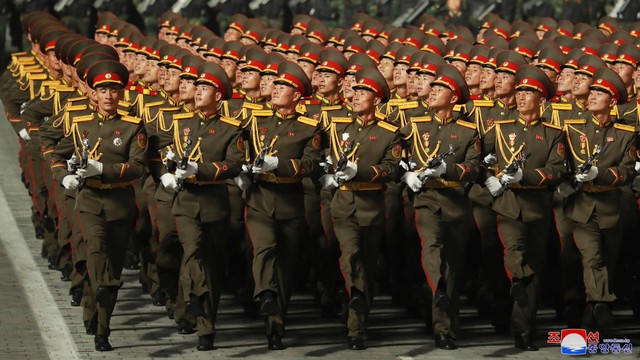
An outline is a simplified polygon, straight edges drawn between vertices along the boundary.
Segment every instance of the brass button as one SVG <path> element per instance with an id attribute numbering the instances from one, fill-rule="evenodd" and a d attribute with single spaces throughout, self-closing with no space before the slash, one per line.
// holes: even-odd
<path id="1" fill-rule="evenodd" d="M 441 129 L 442 127 L 442 125 L 438 125 L 438 129 Z"/>
<path id="2" fill-rule="evenodd" d="M 358 128 L 358 131 L 362 131 L 362 128 Z"/>
<path id="3" fill-rule="evenodd" d="M 503 112 L 499 113 L 502 115 L 505 115 L 505 113 Z"/>
<path id="4" fill-rule="evenodd" d="M 99 126 L 103 126 L 103 122 L 101 120 L 98 124 Z"/>
<path id="5" fill-rule="evenodd" d="M 281 121 L 278 121 L 277 124 L 280 125 L 281 125 Z"/>
<path id="6" fill-rule="evenodd" d="M 526 127 L 525 126 L 524 131 L 528 131 L 528 128 Z"/>
<path id="7" fill-rule="evenodd" d="M 582 114 L 581 110 L 579 113 L 578 111 L 578 115 L 582 115 Z"/>
<path id="8" fill-rule="evenodd" d="M 200 122 L 200 125 L 204 125 L 205 123 L 204 122 Z"/>
<path id="9" fill-rule="evenodd" d="M 595 132 L 598 133 L 601 131 L 598 129 L 596 129 Z"/>

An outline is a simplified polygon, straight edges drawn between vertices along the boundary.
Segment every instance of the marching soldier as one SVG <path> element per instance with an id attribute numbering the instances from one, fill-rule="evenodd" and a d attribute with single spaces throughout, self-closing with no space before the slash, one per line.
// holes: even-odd
<path id="1" fill-rule="evenodd" d="M 570 196 L 565 208 L 567 216 L 573 221 L 573 232 L 576 245 L 582 255 L 584 283 L 588 304 L 590 319 L 595 319 L 597 328 L 605 330 L 614 322 L 609 306 L 615 299 L 613 281 L 617 258 L 623 240 L 619 205 L 623 196 L 619 186 L 629 183 L 635 177 L 636 145 L 635 127 L 613 122 L 611 111 L 617 103 L 626 103 L 627 91 L 621 78 L 611 69 L 602 67 L 594 71 L 588 105 L 589 110 L 582 119 L 569 120 L 565 121 L 565 131 L 569 150 L 568 163 L 569 168 L 575 175 L 567 182 L 561 184 L 558 190 L 563 196 Z"/>
<path id="2" fill-rule="evenodd" d="M 555 89 L 546 74 L 538 68 L 531 66 L 521 66 L 516 73 L 516 94 L 517 118 L 495 121 L 495 144 L 491 152 L 495 151 L 497 175 L 488 177 L 484 183 L 494 197 L 492 208 L 499 215 L 498 226 L 500 237 L 505 247 L 504 264 L 512 282 L 510 292 L 515 301 L 511 317 L 511 330 L 514 334 L 516 347 L 522 350 L 534 351 L 538 349 L 534 344 L 532 339 L 543 270 L 545 251 L 551 218 L 551 202 L 553 194 L 549 187 L 558 184 L 564 174 L 564 146 L 560 128 L 546 123 L 540 117 L 542 103 L 555 95 Z"/>
<path id="3" fill-rule="evenodd" d="M 304 213 L 304 195 L 301 181 L 303 177 L 319 176 L 320 169 L 320 122 L 304 116 L 295 110 L 302 96 L 309 96 L 311 92 L 311 83 L 303 71 L 296 63 L 284 62 L 278 66 L 278 74 L 270 103 L 278 110 L 255 110 L 248 126 L 251 158 L 253 162 L 252 171 L 257 181 L 247 193 L 246 202 L 246 225 L 254 248 L 253 273 L 255 281 L 254 298 L 260 301 L 260 313 L 265 316 L 266 332 L 269 350 L 284 350 L 281 339 L 284 334 L 284 320 L 291 292 L 294 267 L 304 230 L 304 220 L 300 215 Z"/>
<path id="4" fill-rule="evenodd" d="M 354 95 L 352 100 L 353 116 L 340 120 L 332 118 L 331 139 L 331 154 L 335 168 L 335 176 L 325 175 L 321 180 L 325 188 L 338 188 L 331 203 L 331 213 L 334 220 L 334 230 L 341 247 L 340 267 L 345 278 L 346 290 L 350 296 L 347 326 L 348 330 L 348 347 L 352 350 L 361 350 L 365 349 L 366 329 L 366 317 L 373 299 L 376 263 L 380 245 L 385 233 L 384 184 L 396 178 L 401 154 L 401 148 L 398 128 L 384 121 L 384 117 L 376 114 L 376 107 L 390 99 L 390 92 L 385 79 L 378 70 L 372 67 L 365 67 L 356 72 L 356 82 L 353 86 Z"/>
<path id="5" fill-rule="evenodd" d="M 109 324 L 120 286 L 123 264 L 136 210 L 131 182 L 141 176 L 146 165 L 147 137 L 140 120 L 118 112 L 118 102 L 124 94 L 123 90 L 128 81 L 128 71 L 123 65 L 112 61 L 103 61 L 90 68 L 87 77 L 88 84 L 97 94 L 97 108 L 95 113 L 87 116 L 74 118 L 73 134 L 59 142 L 53 154 L 54 163 L 51 167 L 57 180 L 67 189 L 81 189 L 76 200 L 83 232 L 88 248 L 87 267 L 90 280 L 98 305 L 98 326 L 95 338 L 96 351 L 113 351 L 109 339 Z M 86 167 L 79 170 L 77 175 L 68 174 L 66 160 L 74 153 L 80 159 L 86 159 Z"/>

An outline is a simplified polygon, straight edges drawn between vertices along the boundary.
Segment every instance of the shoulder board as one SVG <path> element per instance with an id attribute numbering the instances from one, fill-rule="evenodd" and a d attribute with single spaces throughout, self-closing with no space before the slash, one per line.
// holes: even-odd
<path id="1" fill-rule="evenodd" d="M 235 127 L 238 127 L 243 123 L 239 120 L 223 116 L 219 119 L 223 122 L 226 123 Z"/>
<path id="2" fill-rule="evenodd" d="M 571 120 L 566 120 L 564 121 L 565 125 L 579 125 L 586 124 L 586 120 L 584 119 L 569 119 Z"/>
<path id="3" fill-rule="evenodd" d="M 157 96 L 158 94 L 158 92 L 157 91 L 145 88 L 142 88 L 142 94 L 146 95 Z"/>
<path id="4" fill-rule="evenodd" d="M 314 127 L 318 125 L 319 121 L 305 116 L 299 116 L 297 119 L 297 121 L 307 125 L 314 126 Z"/>
<path id="5" fill-rule="evenodd" d="M 572 104 L 568 103 L 552 103 L 552 105 L 551 105 L 553 110 L 569 111 L 572 110 Z"/>
<path id="6" fill-rule="evenodd" d="M 125 90 L 130 91 L 137 91 L 137 86 L 135 84 L 127 86 Z"/>
<path id="7" fill-rule="evenodd" d="M 461 112 L 464 108 L 464 104 L 456 104 L 455 106 L 454 104 L 453 111 L 456 112 Z"/>
<path id="8" fill-rule="evenodd" d="M 405 100 L 407 99 L 391 99 L 387 102 L 388 106 L 397 106 L 407 101 Z"/>
<path id="9" fill-rule="evenodd" d="M 401 110 L 414 109 L 418 107 L 418 102 L 416 101 L 408 101 L 398 105 L 398 108 Z"/>
<path id="10" fill-rule="evenodd" d="M 243 99 L 244 97 L 245 96 L 240 93 L 233 93 L 231 99 Z"/>
<path id="11" fill-rule="evenodd" d="M 81 122 L 90 121 L 94 119 L 94 115 L 92 114 L 88 114 L 90 115 L 77 116 L 72 118 L 73 122 Z"/>
<path id="12" fill-rule="evenodd" d="M 335 105 L 331 106 L 322 106 L 321 109 L 323 111 L 327 111 L 338 110 L 342 109 L 342 105 Z"/>
<path id="13" fill-rule="evenodd" d="M 152 107 L 159 106 L 165 103 L 164 99 L 159 101 L 151 102 L 145 104 L 145 107 Z"/>
<path id="14" fill-rule="evenodd" d="M 62 85 L 55 86 L 53 89 L 58 92 L 72 92 L 76 90 L 76 88 L 72 86 L 64 85 L 60 84 Z"/>
<path id="15" fill-rule="evenodd" d="M 120 100 L 118 104 L 118 106 L 127 107 L 131 107 L 132 105 L 132 104 L 126 101 L 122 100 Z"/>
<path id="16" fill-rule="evenodd" d="M 245 102 L 243 104 L 243 108 L 249 109 L 252 110 L 259 110 L 263 109 L 263 105 L 251 103 Z"/>
<path id="17" fill-rule="evenodd" d="M 353 122 L 353 118 L 349 117 L 331 117 L 331 122 L 334 123 L 342 123 L 347 124 Z"/>
<path id="18" fill-rule="evenodd" d="M 558 130 L 562 130 L 562 128 L 558 126 L 545 122 L 542 122 L 543 127 L 544 126 Z"/>
<path id="19" fill-rule="evenodd" d="M 42 84 L 44 86 L 52 87 L 56 86 L 61 85 L 60 81 L 56 80 L 46 80 L 48 81 L 43 81 Z"/>
<path id="20" fill-rule="evenodd" d="M 323 103 L 320 100 L 310 99 L 306 100 L 304 100 L 301 102 L 305 105 L 320 105 Z"/>
<path id="21" fill-rule="evenodd" d="M 474 100 L 473 102 L 474 106 L 479 107 L 493 107 L 494 105 L 494 101 L 492 100 Z"/>
<path id="22" fill-rule="evenodd" d="M 380 112 L 377 112 L 376 110 L 375 117 L 378 119 L 382 121 L 386 120 L 386 115 Z"/>
<path id="23" fill-rule="evenodd" d="M 80 105 L 69 105 L 66 107 L 66 111 L 68 112 L 73 111 L 78 111 L 85 110 L 87 109 L 87 105 L 83 104 L 78 104 Z"/>
<path id="24" fill-rule="evenodd" d="M 457 120 L 456 123 L 457 124 L 464 127 L 475 130 L 476 128 L 476 124 L 469 122 L 461 120 Z"/>
<path id="25" fill-rule="evenodd" d="M 377 124 L 380 127 L 388 131 L 392 132 L 396 132 L 398 129 L 399 128 L 387 122 L 383 121 L 378 121 Z"/>
<path id="26" fill-rule="evenodd" d="M 505 124 L 514 123 L 515 121 L 515 119 L 511 120 L 495 120 L 494 123 L 497 124 Z"/>
<path id="27" fill-rule="evenodd" d="M 300 113 L 302 114 L 306 113 L 307 109 L 306 110 L 306 106 L 301 100 L 296 106 L 295 110 Z"/>
<path id="28" fill-rule="evenodd" d="M 410 122 L 413 123 L 431 122 L 432 121 L 432 117 L 430 116 L 421 116 L 417 117 L 410 117 Z"/>
<path id="29" fill-rule="evenodd" d="M 27 52 L 15 52 L 10 54 L 12 55 L 10 56 L 23 56 L 27 55 Z"/>
<path id="30" fill-rule="evenodd" d="M 170 107 L 166 108 L 160 108 L 159 111 L 165 112 L 169 112 L 176 111 L 180 110 L 180 107 Z"/>
<path id="31" fill-rule="evenodd" d="M 117 113 L 122 116 L 126 116 L 129 115 L 129 112 L 123 109 L 117 109 Z"/>
<path id="32" fill-rule="evenodd" d="M 178 120 L 189 119 L 193 117 L 193 113 L 189 112 L 184 113 L 174 114 L 173 117 L 174 120 Z"/>
<path id="33" fill-rule="evenodd" d="M 68 99 L 67 102 L 73 102 L 86 100 L 88 98 L 85 96 L 79 96 L 81 97 L 76 97 Z"/>
<path id="34" fill-rule="evenodd" d="M 139 124 L 141 120 L 140 118 L 132 116 L 126 115 L 124 115 L 120 117 L 120 120 L 131 123 L 135 124 Z"/>
<path id="35" fill-rule="evenodd" d="M 48 78 L 46 74 L 42 73 L 40 74 L 29 74 L 29 79 L 32 80 L 46 80 Z"/>
<path id="36" fill-rule="evenodd" d="M 273 116 L 274 113 L 273 110 L 265 109 L 261 110 L 256 110 L 252 112 L 252 115 L 262 117 Z"/>
<path id="37" fill-rule="evenodd" d="M 635 127 L 618 123 L 614 123 L 614 128 L 625 131 L 631 132 L 635 132 Z"/>

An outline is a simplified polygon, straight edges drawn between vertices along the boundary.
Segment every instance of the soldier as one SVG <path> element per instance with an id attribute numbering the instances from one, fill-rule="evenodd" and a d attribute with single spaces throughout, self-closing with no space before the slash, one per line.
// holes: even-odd
<path id="1" fill-rule="evenodd" d="M 325 188 L 338 188 L 331 203 L 331 212 L 334 222 L 334 230 L 341 247 L 340 267 L 345 279 L 346 290 L 350 296 L 347 326 L 348 330 L 348 346 L 352 351 L 365 349 L 366 329 L 365 321 L 373 299 L 376 263 L 380 245 L 385 233 L 384 184 L 396 178 L 401 154 L 401 148 L 398 128 L 384 121 L 384 117 L 376 114 L 376 108 L 380 103 L 389 101 L 390 92 L 385 79 L 376 68 L 368 67 L 359 70 L 356 74 L 356 82 L 353 86 L 354 95 L 351 101 L 353 108 L 353 115 L 339 122 L 334 117 L 330 131 L 331 137 L 331 154 L 335 168 L 335 176 L 326 176 L 321 180 Z"/>
<path id="2" fill-rule="evenodd" d="M 467 103 L 469 96 L 469 92 L 461 74 L 451 65 L 442 65 L 437 69 L 428 102 L 430 110 L 427 116 L 411 117 L 411 124 L 402 131 L 411 151 L 410 161 L 417 163 L 417 169 L 406 172 L 402 179 L 416 194 L 413 204 L 416 209 L 417 228 L 422 242 L 422 264 L 433 294 L 433 323 L 436 346 L 442 349 L 451 350 L 456 348 L 454 341 L 456 335 L 458 314 L 458 298 L 461 285 L 464 257 L 460 256 L 464 251 L 469 229 L 467 225 L 471 217 L 470 205 L 464 193 L 464 182 L 473 181 L 479 170 L 480 145 L 475 124 L 461 120 L 455 121 L 453 115 L 453 105 Z M 430 162 L 448 152 L 451 148 L 454 153 L 444 159 L 440 164 L 432 166 Z"/>
<path id="3" fill-rule="evenodd" d="M 168 173 L 162 176 L 163 183 L 177 192 L 172 211 L 175 216 L 180 242 L 184 250 L 180 283 L 188 312 L 197 317 L 198 339 L 197 351 L 213 350 L 215 331 L 215 323 L 226 261 L 225 246 L 229 216 L 229 196 L 225 179 L 231 179 L 239 173 L 244 155 L 244 143 L 241 133 L 241 121 L 218 116 L 218 101 L 226 99 L 231 95 L 231 87 L 225 72 L 218 64 L 202 63 L 197 69 L 195 104 L 198 111 L 179 118 L 174 115 L 172 148 L 177 155 L 175 161 L 186 166 L 177 168 L 174 175 Z"/>
<path id="4" fill-rule="evenodd" d="M 97 112 L 83 118 L 74 118 L 74 133 L 60 142 L 53 154 L 54 163 L 52 169 L 57 180 L 67 189 L 81 189 L 76 200 L 83 232 L 88 248 L 87 269 L 98 306 L 98 325 L 94 341 L 96 351 L 113 351 L 108 339 L 110 331 L 109 324 L 121 284 L 121 277 L 127 246 L 133 226 L 133 221 L 136 209 L 131 182 L 141 176 L 146 165 L 147 137 L 139 118 L 122 115 L 118 110 L 118 102 L 124 95 L 123 90 L 128 81 L 128 71 L 123 65 L 113 61 L 102 61 L 89 68 L 87 79 L 88 84 L 97 94 Z M 74 152 L 79 159 L 87 159 L 86 166 L 79 170 L 77 175 L 68 174 L 66 161 Z"/>
<path id="5" fill-rule="evenodd" d="M 304 230 L 304 219 L 300 216 L 304 211 L 304 195 L 301 181 L 303 177 L 318 176 L 320 171 L 320 127 L 318 121 L 306 117 L 295 110 L 301 98 L 311 94 L 311 85 L 306 75 L 296 63 L 284 62 L 279 65 L 271 102 L 277 110 L 255 110 L 248 126 L 251 157 L 254 161 L 251 169 L 257 180 L 246 196 L 246 225 L 254 248 L 253 271 L 255 284 L 254 298 L 260 301 L 260 313 L 265 316 L 266 332 L 269 350 L 284 350 L 281 339 L 284 334 L 284 318 L 291 293 L 294 267 Z"/>
<path id="6" fill-rule="evenodd" d="M 532 66 L 521 66 L 516 73 L 516 93 L 517 119 L 506 119 L 495 122 L 495 145 L 491 152 L 495 151 L 497 175 L 488 177 L 484 184 L 495 198 L 491 208 L 499 215 L 498 226 L 500 237 L 505 246 L 504 265 L 512 281 L 510 293 L 515 301 L 511 317 L 511 330 L 514 334 L 516 348 L 527 351 L 534 351 L 538 349 L 533 342 L 533 332 L 544 263 L 545 251 L 550 224 L 552 193 L 549 187 L 557 184 L 564 174 L 564 147 L 560 128 L 546 123 L 540 117 L 542 103 L 555 95 L 555 89 L 546 74 L 541 70 Z"/>

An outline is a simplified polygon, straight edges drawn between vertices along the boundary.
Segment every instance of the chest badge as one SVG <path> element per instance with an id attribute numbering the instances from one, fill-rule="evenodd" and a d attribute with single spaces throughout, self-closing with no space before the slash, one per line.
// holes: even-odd
<path id="1" fill-rule="evenodd" d="M 115 137 L 117 138 L 114 138 L 113 142 L 114 146 L 119 147 L 123 144 L 123 142 L 121 138 L 119 137 Z"/>
<path id="2" fill-rule="evenodd" d="M 585 153 L 586 155 L 586 146 L 587 136 L 585 135 L 580 135 L 580 153 L 584 155 Z"/>
<path id="3" fill-rule="evenodd" d="M 209 129 L 208 133 L 212 135 L 216 134 L 216 130 L 214 129 Z"/>
<path id="4" fill-rule="evenodd" d="M 350 134 L 348 133 L 343 133 L 342 135 L 342 139 L 340 143 L 340 146 L 344 148 L 345 147 L 349 146 L 350 142 L 348 140 L 350 136 Z"/>
<path id="5" fill-rule="evenodd" d="M 429 141 L 430 135 L 429 133 L 424 133 L 422 136 L 423 143 L 424 147 L 428 149 L 430 145 L 430 139 Z"/>
<path id="6" fill-rule="evenodd" d="M 509 143 L 510 149 L 512 152 L 515 151 L 515 141 L 517 137 L 516 133 L 510 133 L 509 136 Z"/>
<path id="7" fill-rule="evenodd" d="M 614 142 L 614 138 L 612 137 L 607 137 L 606 140 L 608 142 Z"/>
<path id="8" fill-rule="evenodd" d="M 288 136 L 291 137 L 297 136 L 296 135 L 296 133 L 294 132 L 288 132 Z"/>

